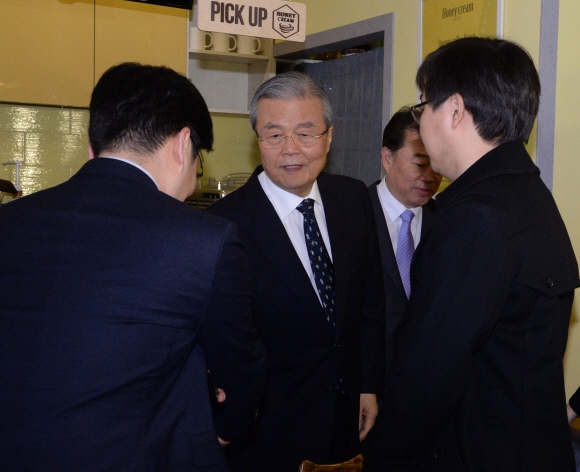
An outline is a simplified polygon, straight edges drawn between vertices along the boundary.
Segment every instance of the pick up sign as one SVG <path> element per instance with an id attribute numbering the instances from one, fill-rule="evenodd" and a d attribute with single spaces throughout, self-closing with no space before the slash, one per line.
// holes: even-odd
<path id="1" fill-rule="evenodd" d="M 204 0 L 198 0 L 198 29 L 206 31 L 211 31 L 259 37 L 301 42 L 305 41 L 306 17 L 306 6 L 300 3 L 271 0 L 236 0 L 230 1 Z"/>

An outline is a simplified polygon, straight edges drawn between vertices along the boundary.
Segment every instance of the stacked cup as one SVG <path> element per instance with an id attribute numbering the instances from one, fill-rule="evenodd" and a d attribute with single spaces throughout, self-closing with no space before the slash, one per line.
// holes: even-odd
<path id="1" fill-rule="evenodd" d="M 211 32 L 207 32 L 200 30 L 196 27 L 192 26 L 190 29 L 190 49 L 195 50 L 207 50 L 212 49 L 217 52 L 232 52 L 236 50 L 237 46 L 237 40 L 235 36 L 224 33 Z"/>
<path id="2" fill-rule="evenodd" d="M 262 49 L 262 44 L 260 39 L 256 37 L 238 35 L 238 53 L 243 54 L 247 54 L 251 55 L 260 53 Z"/>

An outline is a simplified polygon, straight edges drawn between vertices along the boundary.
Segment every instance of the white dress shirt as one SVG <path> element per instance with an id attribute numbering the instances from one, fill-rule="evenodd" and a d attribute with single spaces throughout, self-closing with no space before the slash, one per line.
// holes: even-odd
<path id="1" fill-rule="evenodd" d="M 306 245 L 303 227 L 303 215 L 295 208 L 306 198 L 310 198 L 315 201 L 314 208 L 314 213 L 324 242 L 329 255 L 332 261 L 332 252 L 325 217 L 324 209 L 316 180 L 309 194 L 305 197 L 300 197 L 286 191 L 275 185 L 264 171 L 257 177 L 265 193 L 272 204 L 284 227 L 297 254 L 300 259 L 318 297 L 320 299 L 311 267 Z"/>
<path id="2" fill-rule="evenodd" d="M 149 177 L 150 177 L 157 187 L 159 190 L 159 186 L 153 176 L 144 168 L 140 165 L 130 160 L 124 158 L 113 156 L 100 156 L 97 158 L 105 158 L 117 160 L 125 162 L 139 169 L 143 172 Z"/>
<path id="3" fill-rule="evenodd" d="M 407 208 L 394 197 L 388 189 L 386 185 L 385 178 L 377 185 L 378 195 L 385 217 L 394 252 L 397 253 L 398 237 L 399 232 L 402 222 L 401 215 Z M 421 206 L 411 209 L 415 215 L 411 222 L 411 233 L 413 237 L 415 249 L 419 243 L 421 232 L 423 210 Z"/>

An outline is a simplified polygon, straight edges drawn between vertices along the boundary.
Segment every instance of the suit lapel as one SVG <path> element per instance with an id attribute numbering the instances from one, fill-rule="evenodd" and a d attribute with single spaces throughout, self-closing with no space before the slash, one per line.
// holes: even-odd
<path id="1" fill-rule="evenodd" d="M 383 209 L 379 199 L 377 186 L 373 184 L 369 190 L 370 192 L 371 202 L 373 206 L 376 221 L 383 269 L 393 283 L 401 293 L 406 297 L 406 293 L 403 286 L 398 267 L 390 236 L 386 222 Z"/>
<path id="2" fill-rule="evenodd" d="M 346 235 L 349 233 L 345 230 L 345 217 L 350 209 L 341 203 L 341 196 L 331 184 L 326 181 L 326 174 L 321 174 L 317 180 L 320 193 L 323 201 L 326 223 L 329 235 L 335 276 L 335 286 L 337 310 L 336 325 L 336 333 L 339 333 L 345 313 L 346 299 L 348 293 L 350 280 L 349 275 L 351 272 L 349 265 L 348 255 L 350 250 L 349 244 L 352 243 Z"/>
<path id="3" fill-rule="evenodd" d="M 282 279 L 288 281 L 289 286 L 298 296 L 305 297 L 308 302 L 316 305 L 323 311 L 308 275 L 290 240 L 284 227 L 273 206 L 264 192 L 257 177 L 262 170 L 261 165 L 248 181 L 246 185 L 246 193 L 244 201 L 244 211 L 251 217 L 248 224 L 250 237 L 273 267 L 275 271 L 279 272 Z"/>

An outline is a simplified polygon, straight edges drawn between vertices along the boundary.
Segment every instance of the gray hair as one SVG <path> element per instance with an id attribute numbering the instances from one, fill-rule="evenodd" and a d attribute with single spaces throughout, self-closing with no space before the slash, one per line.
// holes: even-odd
<path id="1" fill-rule="evenodd" d="M 309 76 L 300 72 L 292 71 L 277 75 L 262 84 L 257 90 L 251 102 L 250 115 L 250 120 L 252 128 L 256 131 L 257 115 L 257 109 L 259 101 L 263 99 L 285 100 L 302 99 L 313 97 L 321 99 L 323 107 L 323 118 L 327 127 L 332 126 L 333 118 L 333 111 L 327 93 L 321 85 Z"/>

